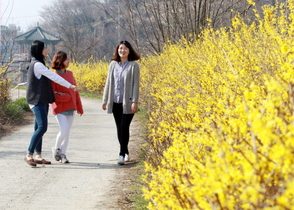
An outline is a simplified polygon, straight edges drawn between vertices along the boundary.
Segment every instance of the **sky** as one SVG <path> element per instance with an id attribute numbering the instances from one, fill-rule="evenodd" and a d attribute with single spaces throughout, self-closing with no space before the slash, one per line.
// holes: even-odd
<path id="1" fill-rule="evenodd" d="M 0 0 L 0 25 L 10 26 L 8 25 L 11 24 L 15 24 L 17 27 L 20 26 L 22 31 L 26 32 L 31 26 L 37 26 L 37 23 L 42 21 L 43 20 L 39 15 L 40 11 L 42 11 L 44 6 L 49 6 L 52 4 L 52 0 Z"/>

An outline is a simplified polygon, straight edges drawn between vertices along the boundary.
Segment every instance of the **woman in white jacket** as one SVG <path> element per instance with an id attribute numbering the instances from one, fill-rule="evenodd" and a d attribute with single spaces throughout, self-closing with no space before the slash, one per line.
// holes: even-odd
<path id="1" fill-rule="evenodd" d="M 125 162 L 130 160 L 128 148 L 129 138 L 129 133 L 130 125 L 134 115 L 138 110 L 139 88 L 140 69 L 138 63 L 135 61 L 140 59 L 140 55 L 136 52 L 128 41 L 121 41 L 116 47 L 114 55 L 108 69 L 108 74 L 104 90 L 103 99 L 102 109 L 105 110 L 107 109 L 107 113 L 111 114 L 112 113 L 114 117 L 117 129 L 117 135 L 120 145 L 120 151 L 118 160 L 118 164 L 123 165 Z"/>

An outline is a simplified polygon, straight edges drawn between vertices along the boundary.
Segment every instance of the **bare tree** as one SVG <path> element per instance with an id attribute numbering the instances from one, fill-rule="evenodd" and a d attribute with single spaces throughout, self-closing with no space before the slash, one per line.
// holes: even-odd
<path id="1" fill-rule="evenodd" d="M 4 26 L 1 26 L 1 38 L 0 42 L 1 50 L 0 57 L 0 61 L 2 65 L 11 62 L 13 58 L 13 54 L 14 54 L 16 50 L 14 44 L 13 40 L 17 35 L 18 30 L 17 29 L 12 27 L 12 28 Z"/>
<path id="2" fill-rule="evenodd" d="M 53 5 L 45 8 L 42 14 L 45 20 L 43 26 L 47 30 L 59 36 L 64 41 L 56 47 L 67 51 L 72 59 L 78 61 L 85 61 L 91 56 L 98 59 L 109 58 L 112 56 L 112 51 L 117 42 L 124 39 L 131 40 L 139 51 L 143 54 L 152 53 L 157 54 L 162 52 L 164 44 L 168 42 L 175 43 L 183 37 L 189 40 L 194 39 L 195 35 L 199 35 L 204 28 L 212 27 L 216 29 L 222 27 L 230 27 L 232 17 L 239 14 L 250 19 L 254 16 L 250 11 L 252 6 L 246 0 L 103 0 L 56 0 Z M 255 0 L 255 2 L 266 2 L 271 0 Z"/>
<path id="3" fill-rule="evenodd" d="M 226 26 L 230 26 L 230 21 L 233 16 L 237 14 L 241 14 L 245 15 L 251 6 L 245 0 L 122 0 L 111 0 L 105 1 L 91 0 L 95 6 L 105 12 L 111 18 L 123 29 L 127 32 L 133 41 L 141 51 L 147 52 L 160 53 L 162 50 L 163 45 L 169 41 L 173 43 L 177 42 L 180 38 L 184 37 L 189 40 L 194 35 L 200 34 L 203 29 L 209 27 L 217 28 Z"/>
<path id="4" fill-rule="evenodd" d="M 96 12 L 91 5 L 87 0 L 59 0 L 54 2 L 52 6 L 45 7 L 43 13 L 42 11 L 42 16 L 45 20 L 43 26 L 44 28 L 48 29 L 54 34 L 58 35 L 62 40 L 61 44 L 57 48 L 67 51 L 71 59 L 76 61 L 81 62 L 88 60 L 90 56 L 101 57 L 105 56 L 105 52 L 97 51 L 97 45 L 98 47 L 104 32 L 104 23 L 100 19 Z"/>

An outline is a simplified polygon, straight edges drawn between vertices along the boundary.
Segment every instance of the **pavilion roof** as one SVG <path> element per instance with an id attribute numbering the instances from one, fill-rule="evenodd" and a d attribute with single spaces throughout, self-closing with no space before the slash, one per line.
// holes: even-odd
<path id="1" fill-rule="evenodd" d="M 42 27 L 37 26 L 37 27 L 29 31 L 24 33 L 17 36 L 14 40 L 19 43 L 30 43 L 36 40 L 38 40 L 42 41 L 47 44 L 61 41 L 62 40 L 58 37 L 48 32 L 41 28 Z"/>

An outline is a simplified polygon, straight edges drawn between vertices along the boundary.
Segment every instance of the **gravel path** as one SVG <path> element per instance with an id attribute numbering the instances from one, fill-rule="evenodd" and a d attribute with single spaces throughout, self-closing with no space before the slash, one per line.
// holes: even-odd
<path id="1" fill-rule="evenodd" d="M 50 109 L 48 130 L 43 139 L 43 157 L 48 160 L 52 161 L 52 165 L 39 165 L 35 168 L 32 168 L 23 161 L 33 130 L 33 124 L 28 125 L 13 133 L 0 139 L 0 210 L 9 209 L 17 210 L 34 209 L 74 210 L 84 209 L 119 210 L 117 190 L 121 190 L 116 185 L 123 174 L 119 170 L 123 171 L 125 166 L 121 166 L 117 164 L 117 158 L 119 149 L 113 117 L 101 109 L 101 100 L 82 98 L 85 114 L 82 116 L 76 115 L 71 132 L 71 137 L 68 148 L 67 154 L 70 164 L 62 164 L 53 160 L 51 150 L 54 144 L 56 135 L 58 131 L 58 126 Z M 21 97 L 18 90 L 16 90 L 17 97 Z"/>

